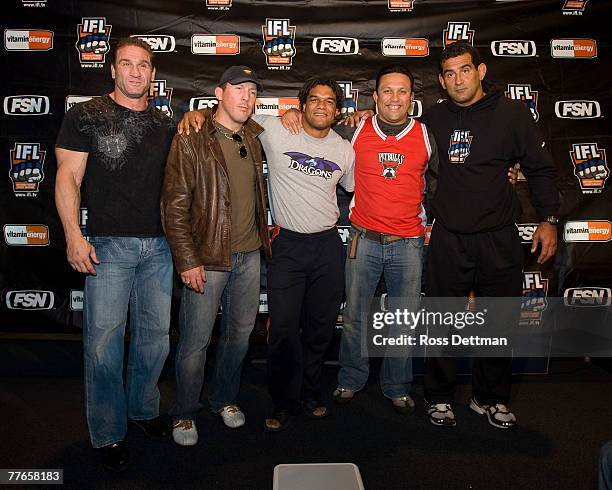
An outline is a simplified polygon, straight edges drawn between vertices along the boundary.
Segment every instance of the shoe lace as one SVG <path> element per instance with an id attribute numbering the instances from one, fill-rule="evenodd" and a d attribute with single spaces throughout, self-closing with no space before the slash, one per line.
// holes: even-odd
<path id="1" fill-rule="evenodd" d="M 180 420 L 175 423 L 173 427 L 176 428 L 180 428 L 183 430 L 188 430 L 192 429 L 193 425 L 193 421 L 189 419 L 184 419 L 186 420 Z"/>
<path id="2" fill-rule="evenodd" d="M 239 408 L 235 405 L 229 405 L 225 407 L 221 410 L 226 412 L 230 415 L 233 415 L 237 413 L 239 410 Z"/>

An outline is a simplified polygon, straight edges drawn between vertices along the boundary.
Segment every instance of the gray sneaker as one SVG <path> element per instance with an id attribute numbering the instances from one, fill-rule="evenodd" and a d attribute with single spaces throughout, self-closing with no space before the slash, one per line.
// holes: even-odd
<path id="1" fill-rule="evenodd" d="M 337 387 L 332 394 L 333 399 L 336 403 L 341 405 L 349 403 L 354 397 L 355 393 L 353 390 Z"/>
<path id="2" fill-rule="evenodd" d="M 194 420 L 188 419 L 180 419 L 173 422 L 173 427 L 172 434 L 174 442 L 182 446 L 193 446 L 197 444 L 198 440 L 198 434 Z"/>
<path id="3" fill-rule="evenodd" d="M 399 397 L 391 399 L 392 405 L 395 411 L 400 414 L 405 415 L 409 415 L 415 412 L 415 403 L 410 395 L 404 395 Z"/>

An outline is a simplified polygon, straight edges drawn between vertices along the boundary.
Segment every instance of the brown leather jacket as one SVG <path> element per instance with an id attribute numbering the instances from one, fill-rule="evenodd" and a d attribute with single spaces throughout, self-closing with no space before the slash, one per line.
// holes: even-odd
<path id="1" fill-rule="evenodd" d="M 178 271 L 182 272 L 202 265 L 208 270 L 227 271 L 231 269 L 231 244 L 230 240 L 231 220 L 230 190 L 227 169 L 220 145 L 217 140 L 211 111 L 205 111 L 205 121 L 200 132 L 191 131 L 189 136 L 177 134 L 174 138 L 167 160 L 161 203 L 162 222 Z M 249 118 L 245 126 L 244 142 L 255 163 L 256 177 L 256 218 L 263 248 L 268 258 L 271 254 L 266 217 L 266 196 L 261 155 L 261 145 L 257 137 L 264 129 Z"/>

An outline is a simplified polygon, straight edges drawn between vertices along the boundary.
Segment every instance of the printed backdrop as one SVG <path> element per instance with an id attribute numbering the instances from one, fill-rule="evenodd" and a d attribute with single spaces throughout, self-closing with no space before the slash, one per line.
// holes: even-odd
<path id="1" fill-rule="evenodd" d="M 419 117 L 426 108 L 444 97 L 437 80 L 437 57 L 445 45 L 464 38 L 479 47 L 488 66 L 487 78 L 504 89 L 508 97 L 524 101 L 544 135 L 559 170 L 559 190 L 562 202 L 559 250 L 555 262 L 540 268 L 528 252 L 537 221 L 524 179 L 516 185 L 525 209 L 517 228 L 526 250 L 524 289 L 526 303 L 543 302 L 547 296 L 563 296 L 567 305 L 596 307 L 610 304 L 612 281 L 612 204 L 607 151 L 611 145 L 609 121 L 612 95 L 609 79 L 612 68 L 608 20 L 612 15 L 612 4 L 600 0 L 530 1 L 504 0 L 479 2 L 398 0 L 379 1 L 357 0 L 224 0 L 126 1 L 8 0 L 4 6 L 1 91 L 2 102 L 0 142 L 0 214 L 3 230 L 0 247 L 0 331 L 20 334 L 79 333 L 82 324 L 82 276 L 70 269 L 65 258 L 65 241 L 53 201 L 55 172 L 54 142 L 64 114 L 73 104 L 112 91 L 108 50 L 119 37 L 134 35 L 148 42 L 157 55 L 157 75 L 148 94 L 153 105 L 177 121 L 186 110 L 214 106 L 213 90 L 221 73 L 232 64 L 247 64 L 256 70 L 266 86 L 257 103 L 256 112 L 278 115 L 297 104 L 296 94 L 303 81 L 314 73 L 338 80 L 345 90 L 344 113 L 372 106 L 373 80 L 380 65 L 391 62 L 406 63 L 415 74 L 413 117 Z M 348 235 L 347 207 L 350 197 L 338 190 L 342 214 L 338 233 L 345 239 Z M 85 235 L 88 214 L 85 189 L 80 218 Z M 262 279 L 261 314 L 266 314 L 265 283 Z M 523 321 L 537 324 L 537 316 L 526 312 Z M 444 142 L 437 142 L 441 152 L 447 150 Z"/>

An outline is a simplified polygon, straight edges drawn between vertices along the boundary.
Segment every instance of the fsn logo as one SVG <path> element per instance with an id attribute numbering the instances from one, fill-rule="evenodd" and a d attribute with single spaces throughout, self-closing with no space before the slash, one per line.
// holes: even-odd
<path id="1" fill-rule="evenodd" d="M 154 36 L 150 35 L 132 35 L 129 37 L 137 38 L 147 43 L 153 52 L 157 53 L 172 52 L 175 50 L 176 42 L 174 36 L 168 35 L 158 35 Z"/>
<path id="2" fill-rule="evenodd" d="M 557 101 L 555 104 L 555 113 L 558 118 L 577 119 L 584 119 L 597 118 L 601 117 L 601 108 L 598 101 L 580 100 L 570 100 L 566 101 Z"/>
<path id="3" fill-rule="evenodd" d="M 570 156 L 574 167 L 574 173 L 578 180 L 583 194 L 597 194 L 602 192 L 610 172 L 607 165 L 606 150 L 598 147 L 598 143 L 581 143 L 579 144 L 573 144 L 570 152 Z"/>
<path id="4" fill-rule="evenodd" d="M 153 80 L 151 83 L 148 94 L 148 102 L 169 117 L 172 117 L 173 113 L 171 106 L 171 98 L 173 89 L 166 86 L 166 80 Z"/>
<path id="5" fill-rule="evenodd" d="M 569 288 L 564 291 L 564 303 L 566 306 L 585 307 L 606 307 L 612 305 L 612 292 L 611 288 L 603 287 L 579 287 L 575 288 Z"/>
<path id="6" fill-rule="evenodd" d="M 82 67 L 97 68 L 101 68 L 105 61 L 105 57 L 110 49 L 110 33 L 113 26 L 106 23 L 106 18 L 91 17 L 89 18 L 82 18 L 82 23 L 77 26 L 77 34 L 78 38 L 75 46 L 79 54 L 79 59 Z"/>
<path id="7" fill-rule="evenodd" d="M 82 207 L 79 210 L 79 226 L 83 235 L 83 236 L 87 237 L 87 232 L 88 212 L 88 208 Z"/>
<path id="8" fill-rule="evenodd" d="M 351 81 L 339 81 L 338 84 L 341 88 L 343 92 L 344 96 L 342 103 L 341 115 L 344 117 L 353 113 L 357 110 L 358 90 L 353 88 Z"/>
<path id="9" fill-rule="evenodd" d="M 10 152 L 10 161 L 11 167 L 9 175 L 13 184 L 13 190 L 16 196 L 21 197 L 32 197 L 38 195 L 40 184 L 44 178 L 43 168 L 45 159 L 46 152 L 41 150 L 41 145 L 38 143 L 15 143 L 13 148 Z"/>
<path id="10" fill-rule="evenodd" d="M 519 236 L 521 240 L 521 243 L 525 244 L 533 242 L 533 235 L 538 227 L 538 223 L 522 223 L 520 224 L 516 224 L 518 231 Z"/>
<path id="11" fill-rule="evenodd" d="M 463 164 L 469 155 L 471 144 L 473 138 L 470 134 L 470 130 L 454 130 L 450 138 L 448 153 L 450 163 L 457 164 Z"/>
<path id="12" fill-rule="evenodd" d="M 538 92 L 531 89 L 531 84 L 508 84 L 505 94 L 507 98 L 523 102 L 530 111 L 532 116 L 536 122 L 539 120 L 539 114 L 537 109 L 538 97 Z"/>
<path id="13" fill-rule="evenodd" d="M 26 116 L 45 115 L 49 113 L 50 107 L 49 99 L 47 96 L 37 95 L 18 95 L 14 96 L 8 96 L 4 98 L 4 113 L 7 115 Z"/>
<path id="14" fill-rule="evenodd" d="M 296 27 L 290 25 L 290 19 L 281 19 L 267 18 L 264 26 L 262 26 L 263 42 L 263 46 L 262 50 L 266 57 L 266 62 L 269 69 L 288 69 L 291 65 L 296 52 L 295 47 L 295 35 Z"/>
<path id="15" fill-rule="evenodd" d="M 494 56 L 501 57 L 531 57 L 536 56 L 537 51 L 535 42 L 530 40 L 500 40 L 491 42 L 491 50 Z"/>
<path id="16" fill-rule="evenodd" d="M 413 99 L 408 115 L 411 117 L 418 118 L 422 115 L 423 110 L 422 106 L 422 102 L 419 100 Z"/>
<path id="17" fill-rule="evenodd" d="M 195 97 L 190 99 L 189 109 L 193 111 L 194 110 L 211 109 L 217 105 L 218 105 L 218 99 L 215 97 Z"/>
<path id="18" fill-rule="evenodd" d="M 562 9 L 562 13 L 565 15 L 582 15 L 584 11 L 589 0 L 565 0 Z"/>
<path id="19" fill-rule="evenodd" d="M 459 41 L 466 41 L 473 45 L 475 31 L 470 29 L 470 22 L 448 22 L 447 28 L 443 30 L 443 46 L 446 47 L 454 42 Z"/>
<path id="20" fill-rule="evenodd" d="M 6 295 L 6 305 L 8 309 L 29 310 L 47 310 L 53 308 L 54 304 L 54 294 L 52 291 L 30 290 L 21 290 L 17 291 L 8 291 Z"/>
<path id="21" fill-rule="evenodd" d="M 358 54 L 359 50 L 359 44 L 358 39 L 345 37 L 315 37 L 312 42 L 313 52 L 317 54 L 330 55 L 351 55 Z"/>

